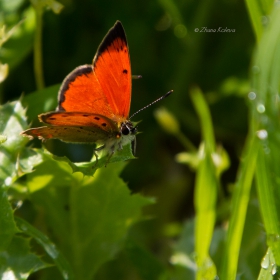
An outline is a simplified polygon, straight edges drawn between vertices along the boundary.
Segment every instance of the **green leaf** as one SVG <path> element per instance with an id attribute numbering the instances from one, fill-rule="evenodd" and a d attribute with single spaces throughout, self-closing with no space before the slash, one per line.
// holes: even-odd
<path id="1" fill-rule="evenodd" d="M 270 13 L 273 6 L 273 1 L 269 0 L 260 1 L 256 0 L 246 0 L 247 7 L 253 27 L 256 38 L 258 42 L 259 42 L 262 36 L 264 29 L 265 25 L 267 25 L 269 20 L 268 16 Z"/>
<path id="2" fill-rule="evenodd" d="M 20 151 L 28 140 L 19 135 L 21 131 L 27 128 L 27 124 L 24 115 L 25 111 L 22 106 L 20 102 L 13 102 L 7 104 L 0 107 L 0 114 L 1 118 L 0 125 L 0 134 L 1 134 L 7 137 L 7 141 L 0 145 L 0 160 L 1 164 L 0 169 L 0 185 L 5 184 L 7 186 L 11 185 L 13 181 L 17 178 L 17 166 L 18 156 Z"/>
<path id="3" fill-rule="evenodd" d="M 160 279 L 165 273 L 165 271 L 163 265 L 149 252 L 144 248 L 138 244 L 133 240 L 131 238 L 126 242 L 125 251 L 127 257 L 137 270 L 141 278 L 142 279 L 149 280 Z"/>
<path id="4" fill-rule="evenodd" d="M 0 250 L 4 249 L 10 242 L 13 236 L 18 230 L 15 224 L 13 217 L 13 212 L 10 203 L 9 203 L 6 191 L 2 188 L 0 188 Z"/>
<path id="5" fill-rule="evenodd" d="M 29 275 L 39 270 L 49 266 L 39 258 L 39 257 L 32 253 L 30 251 L 29 239 L 24 238 L 20 237 L 14 237 L 12 241 L 6 251 L 0 252 L 0 279 L 17 279 L 21 280 L 28 279 Z"/>
<path id="6" fill-rule="evenodd" d="M 266 29 L 260 42 L 256 56 L 253 62 L 252 77 L 253 98 L 251 101 L 252 123 L 252 131 L 257 135 L 260 146 L 256 166 L 256 176 L 257 188 L 261 211 L 267 236 L 267 243 L 273 253 L 277 265 L 280 266 L 280 221 L 279 212 L 280 206 L 279 201 L 280 193 L 279 189 L 280 176 L 279 167 L 280 163 L 279 152 L 280 127 L 279 120 L 279 101 L 278 97 L 280 77 L 280 51 L 279 47 L 280 39 L 280 32 L 279 28 L 280 22 L 280 6 L 275 4 L 271 15 L 269 24 Z"/>
<path id="7" fill-rule="evenodd" d="M 98 168 L 101 168 L 115 162 L 122 162 L 130 159 L 134 159 L 135 158 L 133 154 L 132 153 L 131 144 L 127 144 L 129 145 L 124 146 L 122 150 L 115 152 L 113 156 L 110 159 L 107 154 L 97 160 L 94 154 L 93 159 L 95 161 L 78 163 L 73 163 L 66 157 L 60 157 L 54 156 L 53 158 L 59 161 L 64 161 L 68 163 L 71 167 L 74 173 L 75 172 L 81 172 L 85 175 L 92 176 Z"/>
<path id="8" fill-rule="evenodd" d="M 109 164 L 105 167 L 99 169 L 95 172 L 94 177 L 85 176 L 79 172 L 72 174 L 72 170 L 67 163 L 53 160 L 50 156 L 46 156 L 43 163 L 37 166 L 35 171 L 27 175 L 27 184 L 33 203 L 39 207 L 46 217 L 46 221 L 40 221 L 48 224 L 48 227 L 53 234 L 53 238 L 58 241 L 57 246 L 66 257 L 74 269 L 74 274 L 79 276 L 80 279 L 91 279 L 101 265 L 105 262 L 113 258 L 116 254 L 123 246 L 127 232 L 131 225 L 141 218 L 141 208 L 150 202 L 150 200 L 139 195 L 131 195 L 126 185 L 119 177 L 119 173 L 123 170 L 124 164 L 116 163 Z"/>
<path id="9" fill-rule="evenodd" d="M 25 221 L 17 217 L 16 220 L 18 226 L 20 230 L 32 237 L 40 244 L 42 245 L 45 250 L 45 251 L 51 258 L 57 266 L 61 273 L 63 277 L 63 279 L 73 279 L 73 273 L 69 264 L 64 257 L 58 250 L 54 244 L 50 241 L 48 237 Z"/>
<path id="10" fill-rule="evenodd" d="M 233 197 L 232 210 L 229 226 L 227 240 L 225 248 L 225 256 L 223 262 L 222 278 L 227 279 L 235 279 L 236 275 L 242 238 L 244 229 L 245 221 L 252 183 L 255 172 L 256 163 L 258 154 L 259 144 L 257 140 L 255 135 L 249 135 L 242 155 L 243 161 L 240 165 L 239 170 L 238 178 L 236 183 L 235 190 Z"/>
<path id="11" fill-rule="evenodd" d="M 277 271 L 277 266 L 276 266 L 274 257 L 272 252 L 269 248 L 262 260 L 261 265 L 262 268 L 261 269 L 258 278 L 258 280 L 273 280 L 275 275 Z"/>
<path id="12" fill-rule="evenodd" d="M 201 92 L 198 88 L 194 88 L 191 93 L 192 100 L 201 122 L 203 138 L 205 147 L 199 163 L 196 178 L 194 199 L 196 214 L 195 241 L 196 262 L 198 267 L 197 272 L 197 279 L 213 279 L 217 274 L 215 266 L 209 255 L 209 251 L 214 229 L 216 214 L 216 202 L 218 187 L 218 182 L 213 157 L 215 150 L 215 141 L 212 122 L 210 112 L 205 100 Z"/>
<path id="13" fill-rule="evenodd" d="M 38 152 L 34 149 L 32 149 L 24 147 L 21 151 L 19 159 L 19 163 L 20 171 L 23 173 L 29 173 L 33 171 L 34 167 L 42 163 L 43 159 L 43 154 L 40 152 Z"/>

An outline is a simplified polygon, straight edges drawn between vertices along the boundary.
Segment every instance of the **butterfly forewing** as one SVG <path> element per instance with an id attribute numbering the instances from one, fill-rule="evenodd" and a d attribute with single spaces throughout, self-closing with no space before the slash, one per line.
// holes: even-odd
<path id="1" fill-rule="evenodd" d="M 121 23 L 118 20 L 115 25 L 110 29 L 100 45 L 93 61 L 93 65 L 85 65 L 77 68 L 67 76 L 62 85 L 59 94 L 59 103 L 58 110 L 63 110 L 71 112 L 89 112 L 102 115 L 111 118 L 117 116 L 128 118 L 131 98 L 131 71 L 129 53 L 128 47 L 124 30 Z"/>
<path id="2" fill-rule="evenodd" d="M 94 72 L 107 99 L 115 114 L 124 117 L 128 118 L 130 108 L 131 94 L 131 70 L 129 52 L 128 46 L 124 30 L 121 23 L 118 21 L 103 40 L 98 50 L 93 62 L 94 68 Z"/>
<path id="3" fill-rule="evenodd" d="M 63 82 L 59 92 L 59 102 L 57 110 L 61 111 L 76 112 L 87 112 L 105 115 L 106 116 L 111 116 L 113 113 L 111 108 L 106 97 L 103 92 L 101 87 L 93 71 L 93 65 L 85 65 L 78 67 L 74 70 L 67 76 Z"/>

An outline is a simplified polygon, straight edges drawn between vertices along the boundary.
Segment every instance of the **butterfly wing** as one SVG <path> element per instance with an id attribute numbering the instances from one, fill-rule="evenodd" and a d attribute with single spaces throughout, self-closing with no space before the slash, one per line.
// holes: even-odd
<path id="1" fill-rule="evenodd" d="M 36 137 L 41 140 L 45 141 L 51 139 L 58 139 L 65 142 L 76 143 L 95 143 L 99 144 L 103 143 L 109 139 L 114 136 L 110 132 L 99 129 L 95 129 L 93 130 L 87 127 L 55 126 L 45 126 L 37 128 L 32 128 L 24 131 L 21 134 L 28 137 L 32 139 Z"/>
<path id="2" fill-rule="evenodd" d="M 105 142 L 111 138 L 114 139 L 118 137 L 119 130 L 115 122 L 103 116 L 94 114 L 87 113 L 73 112 L 51 112 L 39 115 L 39 120 L 45 123 L 53 126 L 47 126 L 36 128 L 29 129 L 22 132 L 22 135 L 27 136 L 30 138 L 38 137 L 38 138 L 43 140 L 54 139 L 59 139 L 65 142 L 80 143 L 101 143 Z"/>
<path id="3" fill-rule="evenodd" d="M 117 131 L 118 129 L 117 125 L 115 122 L 104 116 L 96 114 L 77 112 L 51 112 L 39 115 L 39 120 L 44 123 L 56 126 L 83 126 L 96 127 L 104 130 L 113 131 Z"/>
<path id="4" fill-rule="evenodd" d="M 93 61 L 93 65 L 86 65 L 78 67 L 66 77 L 60 89 L 59 96 L 59 103 L 58 110 L 72 112 L 89 112 L 105 116 L 111 118 L 114 116 L 119 116 L 124 118 L 128 118 L 130 108 L 131 94 L 131 70 L 128 46 L 124 30 L 121 23 L 118 20 L 113 27 L 109 31 L 103 40 L 98 49 Z"/>

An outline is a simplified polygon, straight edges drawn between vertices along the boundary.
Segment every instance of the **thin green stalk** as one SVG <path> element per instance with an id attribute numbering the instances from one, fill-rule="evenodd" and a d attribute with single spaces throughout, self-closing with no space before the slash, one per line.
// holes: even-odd
<path id="1" fill-rule="evenodd" d="M 259 146 L 255 136 L 250 135 L 246 142 L 242 157 L 244 160 L 240 165 L 238 173 L 238 177 L 235 188 L 233 198 L 231 218 L 230 220 L 228 232 L 225 249 L 225 256 L 223 260 L 223 264 L 222 268 L 221 279 L 235 280 L 237 271 L 239 254 L 247 211 L 248 204 L 250 196 L 250 192 L 254 175 L 255 169 Z"/>
<path id="2" fill-rule="evenodd" d="M 43 9 L 39 7 L 35 7 L 36 17 L 36 25 L 34 43 L 34 68 L 36 85 L 38 90 L 42 89 L 45 87 L 44 82 L 43 69 L 42 48 L 42 25 Z"/>
<path id="3" fill-rule="evenodd" d="M 214 279 L 217 273 L 216 268 L 209 256 L 209 250 L 213 234 L 216 216 L 216 203 L 218 187 L 218 183 L 216 175 L 216 171 L 212 157 L 215 150 L 215 140 L 210 112 L 205 100 L 201 92 L 198 88 L 194 88 L 191 93 L 191 97 L 201 123 L 203 139 L 205 145 L 204 156 L 200 161 L 196 177 L 194 201 L 196 214 L 195 237 L 195 246 L 197 269 L 196 280 L 209 279 Z"/>
<path id="4" fill-rule="evenodd" d="M 271 163 L 267 157 L 264 150 L 260 148 L 260 150 L 256 172 L 257 186 L 259 201 L 263 219 L 267 235 L 267 244 L 271 249 L 274 255 L 274 257 L 278 266 L 280 265 L 280 233 L 279 220 L 275 197 L 274 190 L 275 183 L 273 181 L 273 177 L 270 167 Z"/>
<path id="5" fill-rule="evenodd" d="M 256 38 L 257 42 L 259 42 L 262 37 L 263 32 L 265 25 L 265 21 L 268 21 L 267 15 L 269 15 L 271 11 L 271 9 L 273 5 L 273 1 L 263 1 L 249 0 L 245 0 L 248 12 L 250 16 L 251 21 Z"/>
<path id="6" fill-rule="evenodd" d="M 259 132 L 259 136 L 262 146 L 259 152 L 256 168 L 256 178 L 258 194 L 262 216 L 267 236 L 267 243 L 274 255 L 275 261 L 278 267 L 280 264 L 280 229 L 278 212 L 279 208 L 279 203 L 277 199 L 279 196 L 279 166 L 280 162 L 279 157 L 279 139 L 280 135 L 279 116 L 279 85 L 280 69 L 279 65 L 280 59 L 280 51 L 279 47 L 280 39 L 280 32 L 279 28 L 280 22 L 280 6 L 275 3 L 271 14 L 269 24 L 263 34 L 254 63 L 255 72 L 253 70 L 252 81 L 253 89 L 256 93 L 256 98 L 253 103 L 252 109 L 255 127 L 255 130 Z"/>

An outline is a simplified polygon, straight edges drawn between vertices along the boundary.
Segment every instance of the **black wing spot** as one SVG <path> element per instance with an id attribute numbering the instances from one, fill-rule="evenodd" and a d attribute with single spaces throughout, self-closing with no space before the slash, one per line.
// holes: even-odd
<path id="1" fill-rule="evenodd" d="M 104 127 L 106 127 L 108 125 L 105 123 L 100 124 Z"/>
<path id="2" fill-rule="evenodd" d="M 86 114 L 83 114 L 84 117 L 88 117 L 90 115 Z"/>
<path id="3" fill-rule="evenodd" d="M 125 74 L 129 73 L 128 72 L 127 69 L 124 69 L 123 72 Z"/>
<path id="4" fill-rule="evenodd" d="M 51 117 L 48 119 L 52 120 L 56 120 L 56 118 L 55 117 Z"/>
<path id="5" fill-rule="evenodd" d="M 95 120 L 100 120 L 100 118 L 98 117 L 94 117 Z"/>

